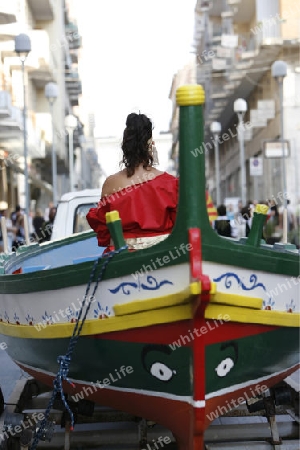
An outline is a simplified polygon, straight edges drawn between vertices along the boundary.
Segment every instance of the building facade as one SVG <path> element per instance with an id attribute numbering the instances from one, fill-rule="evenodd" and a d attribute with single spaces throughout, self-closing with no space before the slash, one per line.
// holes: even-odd
<path id="1" fill-rule="evenodd" d="M 0 200 L 8 203 L 10 209 L 14 209 L 16 203 L 25 206 L 24 149 L 24 135 L 23 120 L 24 98 L 23 88 L 25 84 L 26 119 L 28 156 L 27 160 L 30 204 L 31 210 L 38 206 L 45 207 L 53 198 L 52 179 L 52 152 L 54 148 L 57 161 L 57 188 L 58 200 L 63 193 L 70 191 L 69 168 L 69 136 L 65 128 L 65 117 L 72 113 L 77 119 L 77 125 L 73 133 L 74 166 L 79 158 L 86 159 L 87 144 L 84 135 L 84 127 L 80 115 L 80 99 L 82 92 L 82 84 L 78 69 L 82 39 L 77 24 L 72 0 L 0 0 L 0 161 L 1 167 Z M 31 40 L 31 50 L 24 61 L 24 80 L 20 57 L 15 51 L 15 37 L 22 33 L 26 34 Z M 45 96 L 45 85 L 50 82 L 57 83 L 58 95 L 53 104 L 53 115 L 51 111 L 49 101 Z M 87 169 L 85 173 L 88 180 L 92 177 Z M 86 180 L 81 180 L 83 185 Z"/>
<path id="2" fill-rule="evenodd" d="M 300 35 L 300 4 L 298 0 L 223 0 L 205 1 L 197 0 L 195 7 L 195 26 L 194 41 L 197 83 L 203 85 L 206 94 L 205 111 L 205 135 L 206 173 L 207 183 L 215 201 L 216 195 L 215 152 L 213 136 L 210 130 L 211 123 L 215 121 L 221 123 L 221 131 L 219 136 L 221 201 L 229 197 L 241 197 L 241 155 L 237 131 L 238 119 L 234 109 L 235 100 L 242 97 L 247 103 L 247 111 L 244 117 L 245 168 L 246 198 L 260 200 L 282 198 L 283 188 L 283 159 L 276 149 L 280 143 L 282 137 L 288 141 L 289 153 L 285 158 L 286 194 L 294 205 L 300 196 L 299 170 L 300 164 L 300 62 L 299 57 Z M 287 63 L 287 75 L 283 81 L 283 136 L 281 136 L 281 106 L 278 83 L 272 75 L 271 65 L 279 59 Z M 258 165 L 261 171 L 255 170 L 254 164 Z"/>

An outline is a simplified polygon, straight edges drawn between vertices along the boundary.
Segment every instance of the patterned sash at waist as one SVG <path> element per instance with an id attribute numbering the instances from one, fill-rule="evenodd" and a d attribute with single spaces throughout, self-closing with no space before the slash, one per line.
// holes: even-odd
<path id="1" fill-rule="evenodd" d="M 152 246 L 166 239 L 169 235 L 170 234 L 166 234 L 162 235 L 152 236 L 146 237 L 126 238 L 125 241 L 127 243 L 129 251 L 130 250 L 138 250 L 147 248 Z M 111 239 L 110 245 L 114 246 L 113 245 L 113 242 Z"/>

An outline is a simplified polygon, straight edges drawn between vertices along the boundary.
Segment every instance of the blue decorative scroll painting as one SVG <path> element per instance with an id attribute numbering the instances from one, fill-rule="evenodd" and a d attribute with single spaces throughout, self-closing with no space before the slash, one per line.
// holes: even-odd
<path id="1" fill-rule="evenodd" d="M 275 302 L 272 297 L 272 295 L 268 291 L 263 283 L 258 282 L 258 278 L 256 274 L 251 274 L 247 283 L 243 282 L 239 276 L 235 273 L 231 272 L 228 272 L 223 274 L 217 278 L 214 278 L 213 282 L 219 282 L 223 280 L 225 285 L 226 289 L 230 289 L 234 281 L 236 281 L 238 285 L 245 291 L 250 291 L 258 288 L 262 288 L 268 298 L 263 300 L 263 309 L 271 309 L 275 306 Z"/>
<path id="2" fill-rule="evenodd" d="M 224 279 L 226 289 L 227 288 L 228 289 L 232 286 L 233 280 L 236 280 L 238 284 L 242 289 L 247 291 L 257 289 L 255 288 L 261 287 L 266 293 L 267 291 L 265 285 L 257 282 L 257 275 L 253 274 L 249 276 L 249 281 L 250 285 L 246 286 L 238 275 L 232 272 L 222 274 L 220 277 L 212 279 L 215 282 L 219 282 Z"/>
<path id="3" fill-rule="evenodd" d="M 168 284 L 173 285 L 173 282 L 172 282 L 168 280 L 163 280 L 159 282 L 156 278 L 150 275 L 148 275 L 145 283 L 140 282 L 140 279 L 138 279 L 138 282 L 124 282 L 120 283 L 117 287 L 108 290 L 113 294 L 117 294 L 120 290 L 123 294 L 128 295 L 130 295 L 133 288 L 133 290 L 137 289 L 138 291 L 145 290 L 157 290 L 161 288 L 161 286 Z"/>

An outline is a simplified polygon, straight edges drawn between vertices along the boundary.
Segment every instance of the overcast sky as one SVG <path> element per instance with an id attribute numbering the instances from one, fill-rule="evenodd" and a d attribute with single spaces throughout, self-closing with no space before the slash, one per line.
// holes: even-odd
<path id="1" fill-rule="evenodd" d="M 83 96 L 90 101 L 96 115 L 97 136 L 120 136 L 124 128 L 126 117 L 129 113 L 141 111 L 152 118 L 156 132 L 168 130 L 171 116 L 171 102 L 168 98 L 173 75 L 191 59 L 194 24 L 194 11 L 196 0 L 77 0 L 77 18 L 79 29 L 83 39 L 82 62 L 80 68 L 83 84 Z"/>

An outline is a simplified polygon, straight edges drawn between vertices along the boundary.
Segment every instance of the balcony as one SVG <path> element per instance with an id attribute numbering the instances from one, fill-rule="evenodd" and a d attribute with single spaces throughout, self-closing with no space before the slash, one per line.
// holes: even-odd
<path id="1" fill-rule="evenodd" d="M 74 84 L 68 84 L 67 87 L 68 92 L 72 95 L 72 94 L 81 95 L 82 93 L 82 83 L 83 82 L 79 81 Z"/>
<path id="2" fill-rule="evenodd" d="M 53 80 L 54 76 L 54 64 L 50 50 L 50 45 L 48 32 L 44 30 L 33 30 L 28 33 L 31 39 L 32 51 L 33 56 L 37 59 L 38 63 L 37 68 L 31 71 L 30 76 L 35 85 L 39 88 L 43 88 L 48 82 Z"/>
<path id="3" fill-rule="evenodd" d="M 9 0 L 11 1 L 4 0 L 0 0 L 0 24 L 8 24 L 13 23 L 17 21 L 17 1 L 15 0 Z"/>
<path id="4" fill-rule="evenodd" d="M 54 12 L 53 1 L 51 0 L 28 0 L 28 3 L 33 16 L 36 21 L 50 21 L 54 19 Z"/>
<path id="5" fill-rule="evenodd" d="M 0 138 L 2 142 L 6 140 L 15 139 L 20 139 L 23 131 L 23 118 L 22 111 L 18 108 L 10 105 L 10 112 L 8 116 L 0 119 Z"/>
<path id="6" fill-rule="evenodd" d="M 82 94 L 82 84 L 77 71 L 71 70 L 67 70 L 65 73 L 65 79 L 67 90 L 69 94 L 70 102 L 72 106 L 77 106 L 78 104 L 78 96 Z"/>
<path id="7" fill-rule="evenodd" d="M 81 41 L 81 37 L 79 34 L 78 27 L 76 23 L 71 22 L 65 25 L 66 35 L 67 40 L 69 44 L 69 49 L 71 50 L 75 50 L 79 49 L 82 45 Z"/>
<path id="8" fill-rule="evenodd" d="M 69 95 L 70 103 L 72 107 L 77 106 L 79 106 L 79 102 L 78 95 Z"/>
<path id="9" fill-rule="evenodd" d="M 238 40 L 236 48 L 229 48 L 232 52 L 232 57 L 218 60 L 219 52 L 217 47 L 217 54 L 215 58 L 213 69 L 221 69 L 223 64 L 227 59 L 227 67 L 224 73 L 214 77 L 214 71 L 212 75 L 213 85 L 211 99 L 214 100 L 214 105 L 206 112 L 209 120 L 217 120 L 221 122 L 223 127 L 227 127 L 234 113 L 232 106 L 234 99 L 240 97 L 247 98 L 255 87 L 258 85 L 260 79 L 266 72 L 271 70 L 271 65 L 278 57 L 282 47 L 282 40 L 279 36 L 280 31 L 279 24 L 272 22 L 272 26 L 260 28 L 259 33 L 255 34 L 253 30 L 248 32 L 238 33 Z M 220 112 L 219 108 L 215 108 L 216 102 L 221 100 L 227 103 Z M 228 49 L 224 46 L 223 51 Z M 219 56 L 223 56 L 222 52 Z"/>
<path id="10" fill-rule="evenodd" d="M 74 64 L 78 64 L 78 53 L 74 51 L 72 51 L 70 55 L 71 57 L 71 63 Z"/>
<path id="11" fill-rule="evenodd" d="M 11 97 L 9 92 L 4 90 L 1 90 L 0 93 L 0 119 L 5 119 L 10 117 L 11 115 Z"/>

